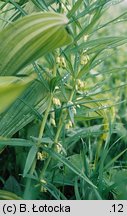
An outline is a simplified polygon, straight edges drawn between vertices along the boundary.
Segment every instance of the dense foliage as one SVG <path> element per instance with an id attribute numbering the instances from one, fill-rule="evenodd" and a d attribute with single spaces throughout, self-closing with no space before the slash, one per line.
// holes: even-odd
<path id="1" fill-rule="evenodd" d="M 1 0 L 0 3 L 0 189 L 0 199 L 63 199 L 91 200 L 96 199 L 127 199 L 127 172 L 126 168 L 127 164 L 126 159 L 127 143 L 126 139 L 127 131 L 126 126 L 127 122 L 126 105 L 126 53 L 125 48 L 127 40 L 126 31 L 126 22 L 127 18 L 126 5 L 123 1 L 107 0 L 19 0 Z M 116 11 L 113 15 L 111 11 Z"/>

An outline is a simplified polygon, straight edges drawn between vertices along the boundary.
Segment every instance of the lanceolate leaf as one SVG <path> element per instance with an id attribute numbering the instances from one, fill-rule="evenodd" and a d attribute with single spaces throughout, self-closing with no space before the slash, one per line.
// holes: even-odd
<path id="1" fill-rule="evenodd" d="M 74 48 L 72 48 L 72 51 L 75 53 L 80 50 L 80 51 L 82 50 L 86 50 L 87 54 L 91 54 L 97 52 L 99 52 L 105 49 L 110 49 L 121 45 L 127 42 L 127 41 L 126 37 L 122 37 L 118 36 L 120 37 L 109 37 L 101 38 L 93 40 L 83 43 L 81 43 L 78 47 Z"/>
<path id="2" fill-rule="evenodd" d="M 0 75 L 6 75 L 15 74 L 24 67 L 40 57 L 44 54 L 56 48 L 70 43 L 72 39 L 65 29 L 64 27 L 68 22 L 67 18 L 63 15 L 51 12 L 46 12 L 44 13 L 38 13 L 31 15 L 25 17 L 11 24 L 0 32 Z"/>
<path id="3" fill-rule="evenodd" d="M 65 165 L 71 170 L 79 176 L 90 185 L 91 185 L 91 186 L 96 188 L 96 187 L 91 181 L 79 168 L 74 165 L 66 158 L 60 154 L 59 154 L 56 152 L 46 147 L 44 147 L 44 149 L 48 154 L 49 152 L 49 155 L 55 159 L 56 159 L 61 162 Z"/>
<path id="4" fill-rule="evenodd" d="M 33 145 L 35 146 L 32 146 L 28 154 L 28 155 L 25 166 L 23 174 L 24 178 L 29 171 L 36 156 L 38 150 L 37 146 Z"/>
<path id="5" fill-rule="evenodd" d="M 19 139 L 15 138 L 9 139 L 0 137 L 0 146 L 3 145 L 4 146 L 8 146 L 6 145 L 11 146 L 15 147 L 16 146 L 21 147 L 25 146 L 23 147 L 32 147 L 34 144 L 32 141 L 23 139 Z"/>
<path id="6" fill-rule="evenodd" d="M 47 9 L 47 7 L 54 3 L 56 0 L 44 0 L 46 1 L 42 0 L 44 1 L 40 0 L 32 0 L 32 1 L 35 5 L 41 9 Z"/>

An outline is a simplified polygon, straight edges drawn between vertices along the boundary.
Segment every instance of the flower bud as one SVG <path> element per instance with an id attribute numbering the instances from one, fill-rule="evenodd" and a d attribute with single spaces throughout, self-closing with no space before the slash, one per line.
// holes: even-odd
<path id="1" fill-rule="evenodd" d="M 61 106 L 61 103 L 59 99 L 54 97 L 53 100 L 53 104 L 57 106 Z"/>
<path id="2" fill-rule="evenodd" d="M 59 56 L 59 57 L 56 58 L 56 62 L 60 68 L 66 68 L 66 62 L 64 57 Z"/>

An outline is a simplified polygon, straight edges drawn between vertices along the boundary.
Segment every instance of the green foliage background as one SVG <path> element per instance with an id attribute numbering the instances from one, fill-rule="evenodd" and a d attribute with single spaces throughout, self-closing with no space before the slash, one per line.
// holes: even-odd
<path id="1" fill-rule="evenodd" d="M 3 1 L 0 2 L 0 190 L 0 199 L 35 199 L 39 200 L 50 199 L 72 199 L 83 200 L 104 199 L 127 199 L 127 165 L 126 160 L 127 143 L 126 139 L 127 131 L 126 126 L 127 122 L 126 105 L 126 73 L 127 69 L 126 62 L 127 22 L 126 1 L 102 0 L 47 0 L 28 0 L 15 0 Z"/>

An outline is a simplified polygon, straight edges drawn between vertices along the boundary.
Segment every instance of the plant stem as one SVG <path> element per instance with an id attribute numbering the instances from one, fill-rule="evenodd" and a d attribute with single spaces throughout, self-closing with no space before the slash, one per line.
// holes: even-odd
<path id="1" fill-rule="evenodd" d="M 46 111 L 45 110 L 45 114 L 41 125 L 39 134 L 38 139 L 38 140 L 37 144 L 38 148 L 41 142 L 41 139 L 43 135 L 46 123 L 48 116 L 49 113 L 51 108 L 52 102 L 52 96 L 53 98 L 52 94 Z M 24 199 L 28 199 L 29 198 L 28 196 L 31 185 L 31 179 L 29 178 L 27 178 L 26 185 L 23 197 Z M 31 167 L 30 171 L 29 175 L 30 174 L 32 175 L 34 172 L 36 167 L 37 159 L 35 158 Z"/>
<path id="2" fill-rule="evenodd" d="M 58 142 L 59 137 L 63 126 L 63 123 L 61 123 L 62 113 L 61 114 L 60 119 L 58 125 L 58 129 L 56 133 L 56 135 L 54 141 L 53 149 L 55 149 L 55 147 Z M 40 179 L 43 179 L 45 172 L 52 158 L 50 155 L 49 157 L 45 163 L 42 170 L 40 175 Z M 64 115 L 64 120 L 66 118 Z"/>
<path id="3" fill-rule="evenodd" d="M 55 136 L 53 149 L 55 149 L 55 147 L 58 142 L 59 137 L 63 126 L 62 122 L 61 124 L 62 112 L 61 114 L 58 125 L 58 129 L 56 133 L 56 136 Z M 40 176 L 40 180 L 43 179 L 45 172 L 52 158 L 50 155 L 49 157 L 45 163 L 41 172 Z"/>
<path id="4" fill-rule="evenodd" d="M 58 142 L 59 138 L 63 125 L 64 122 L 68 115 L 68 113 L 65 114 L 62 120 L 63 112 L 61 112 L 61 113 L 58 125 L 58 129 L 56 133 L 56 136 L 55 136 L 53 149 L 55 149 L 56 146 Z M 45 163 L 41 172 L 40 176 L 40 180 L 43 179 L 45 172 L 52 158 L 50 155 L 49 157 Z M 70 102 L 73 98 L 73 96 L 75 91 L 74 89 L 71 93 L 69 100 Z"/>
<path id="5" fill-rule="evenodd" d="M 52 97 L 51 95 L 50 101 L 44 116 L 41 126 L 39 134 L 38 141 L 37 145 L 39 146 L 41 142 L 41 139 L 43 135 L 46 123 L 51 107 L 52 103 Z"/>
<path id="6" fill-rule="evenodd" d="M 46 170 L 51 160 L 51 156 L 49 156 L 49 157 L 45 163 L 41 172 L 40 175 L 39 179 L 42 180 L 44 176 Z"/>
<path id="7" fill-rule="evenodd" d="M 29 191 L 31 184 L 31 180 L 32 182 L 31 178 L 27 178 L 25 189 L 23 196 L 24 199 L 26 200 L 30 198 L 29 195 Z M 36 165 L 36 157 L 33 162 L 32 166 L 30 170 L 30 173 L 28 174 L 32 175 L 34 173 Z"/>

